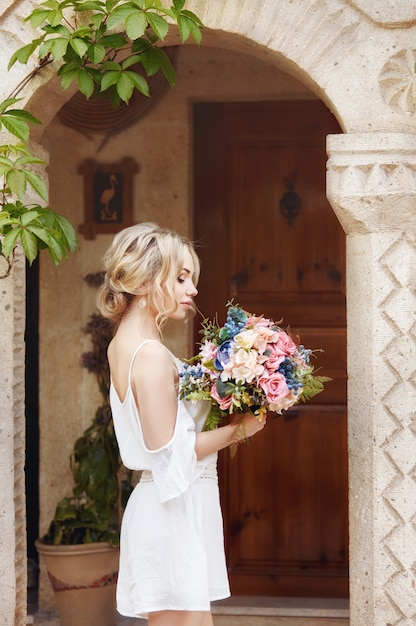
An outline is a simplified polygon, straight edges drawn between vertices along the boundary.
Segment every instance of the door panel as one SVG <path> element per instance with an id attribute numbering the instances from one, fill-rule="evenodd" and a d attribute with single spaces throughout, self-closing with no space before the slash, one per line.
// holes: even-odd
<path id="1" fill-rule="evenodd" d="M 272 418 L 265 431 L 244 448 L 240 448 L 233 460 L 223 455 L 222 471 L 227 477 L 228 493 L 224 494 L 227 530 L 227 554 L 233 593 L 253 595 L 316 595 L 338 595 L 344 586 L 346 556 L 345 539 L 346 500 L 342 481 L 344 473 L 334 469 L 341 467 L 345 472 L 346 462 L 346 438 L 339 435 L 345 432 L 345 411 L 341 408 L 300 406 L 289 411 L 284 417 Z"/>
<path id="2" fill-rule="evenodd" d="M 227 451 L 220 456 L 220 476 L 227 554 L 232 592 L 238 594 L 325 596 L 346 596 L 348 592 L 346 389 L 345 236 L 325 196 L 325 135 L 341 132 L 337 122 L 322 103 L 315 101 L 196 104 L 194 110 L 195 235 L 202 264 L 202 272 L 197 303 L 204 316 L 225 318 L 225 304 L 230 298 L 251 312 L 273 318 L 299 336 L 306 347 L 324 349 L 315 355 L 323 373 L 333 379 L 322 393 L 307 404 L 294 407 L 278 418 L 271 418 L 265 430 L 231 459 Z"/>

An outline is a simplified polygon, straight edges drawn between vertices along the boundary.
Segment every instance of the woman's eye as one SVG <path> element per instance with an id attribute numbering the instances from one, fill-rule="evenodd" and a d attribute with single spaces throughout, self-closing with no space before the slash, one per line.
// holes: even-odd
<path id="1" fill-rule="evenodd" d="M 180 276 L 178 278 L 178 282 L 181 283 L 181 284 L 185 282 L 185 279 Z"/>

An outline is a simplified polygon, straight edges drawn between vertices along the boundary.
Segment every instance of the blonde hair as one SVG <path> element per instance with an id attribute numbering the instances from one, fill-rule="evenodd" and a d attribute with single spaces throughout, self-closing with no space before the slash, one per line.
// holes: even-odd
<path id="1" fill-rule="evenodd" d="M 148 307 L 157 312 L 156 323 L 160 329 L 176 308 L 173 292 L 174 285 L 182 269 L 186 252 L 190 253 L 194 263 L 194 271 L 193 280 L 196 285 L 199 275 L 199 260 L 191 242 L 173 231 L 160 227 L 156 224 L 148 222 L 126 228 L 116 235 L 104 258 L 105 275 L 103 284 L 98 291 L 97 304 L 102 315 L 117 326 L 135 295 L 146 296 Z"/>

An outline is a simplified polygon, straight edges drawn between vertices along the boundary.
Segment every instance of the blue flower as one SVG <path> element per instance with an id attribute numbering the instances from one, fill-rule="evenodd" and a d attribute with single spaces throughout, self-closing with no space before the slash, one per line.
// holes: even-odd
<path id="1" fill-rule="evenodd" d="M 224 366 L 228 363 L 230 359 L 229 355 L 233 345 L 232 341 L 228 340 L 223 342 L 219 347 L 217 353 L 214 363 L 215 368 L 220 371 L 224 370 Z"/>
<path id="2" fill-rule="evenodd" d="M 227 314 L 227 318 L 226 322 L 224 326 L 220 331 L 220 338 L 224 339 L 227 338 L 233 339 L 232 338 L 244 329 L 246 322 L 248 318 L 246 313 L 238 307 L 229 307 Z"/>

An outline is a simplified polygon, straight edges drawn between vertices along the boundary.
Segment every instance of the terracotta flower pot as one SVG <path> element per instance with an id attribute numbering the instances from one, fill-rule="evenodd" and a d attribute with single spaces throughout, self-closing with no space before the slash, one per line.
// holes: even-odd
<path id="1" fill-rule="evenodd" d="M 60 626 L 114 626 L 116 618 L 115 603 L 115 587 L 117 579 L 119 556 L 119 548 L 115 548 L 106 543 L 99 543 L 63 546 L 47 545 L 38 540 L 34 543 L 39 553 L 43 559 L 56 597 L 60 618 Z"/>

